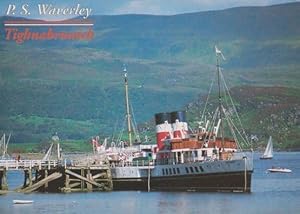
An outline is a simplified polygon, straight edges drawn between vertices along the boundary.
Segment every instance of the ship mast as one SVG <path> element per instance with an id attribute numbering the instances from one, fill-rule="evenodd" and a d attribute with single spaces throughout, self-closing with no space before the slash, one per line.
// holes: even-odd
<path id="1" fill-rule="evenodd" d="M 219 114 L 220 124 L 221 132 L 222 144 L 222 148 L 224 148 L 224 130 L 223 119 L 222 102 L 221 92 L 220 79 L 220 69 L 219 56 L 221 55 L 223 59 L 225 59 L 221 51 L 215 45 L 216 56 L 217 62 L 217 66 L 218 82 L 218 92 L 219 108 Z"/>
<path id="2" fill-rule="evenodd" d="M 129 105 L 129 102 L 128 87 L 127 70 L 125 66 L 124 68 L 124 72 L 125 88 L 125 98 L 126 110 L 127 126 L 128 130 L 128 134 L 129 146 L 132 146 L 132 136 L 131 121 L 131 117 Z"/>

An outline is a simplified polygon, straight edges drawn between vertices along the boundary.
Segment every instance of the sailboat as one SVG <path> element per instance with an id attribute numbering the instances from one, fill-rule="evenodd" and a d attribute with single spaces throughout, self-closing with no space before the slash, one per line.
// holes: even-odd
<path id="1" fill-rule="evenodd" d="M 270 136 L 268 142 L 267 146 L 264 153 L 260 158 L 261 159 L 272 159 L 273 157 L 273 149 L 272 136 Z"/>

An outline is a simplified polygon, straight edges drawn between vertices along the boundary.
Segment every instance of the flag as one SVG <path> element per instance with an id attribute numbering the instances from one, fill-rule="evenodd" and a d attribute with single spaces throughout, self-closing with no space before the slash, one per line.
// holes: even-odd
<path id="1" fill-rule="evenodd" d="M 216 47 L 218 46 L 215 46 L 215 50 L 216 54 L 221 54 L 222 52 Z"/>
<path id="2" fill-rule="evenodd" d="M 93 147 L 95 147 L 95 148 L 100 146 L 98 140 L 94 138 L 93 137 L 92 142 Z"/>
<path id="3" fill-rule="evenodd" d="M 224 56 L 221 51 L 221 50 L 218 49 L 216 45 L 215 48 L 216 56 L 221 55 L 221 57 L 224 59 L 222 60 L 226 60 Z"/>

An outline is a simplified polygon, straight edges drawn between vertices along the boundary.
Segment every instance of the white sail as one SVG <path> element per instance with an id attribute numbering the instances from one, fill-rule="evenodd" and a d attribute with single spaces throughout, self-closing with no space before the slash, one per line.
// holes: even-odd
<path id="1" fill-rule="evenodd" d="M 267 146 L 263 155 L 261 158 L 265 159 L 269 158 L 269 159 L 273 157 L 273 149 L 272 136 L 270 136 L 268 142 Z"/>

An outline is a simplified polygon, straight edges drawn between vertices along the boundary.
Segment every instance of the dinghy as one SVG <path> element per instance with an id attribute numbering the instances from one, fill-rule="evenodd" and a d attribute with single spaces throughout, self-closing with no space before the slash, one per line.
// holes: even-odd
<path id="1" fill-rule="evenodd" d="M 286 173 L 290 173 L 293 171 L 287 168 L 275 167 L 277 168 L 273 167 L 269 169 L 266 169 L 270 172 Z"/>
<path id="2" fill-rule="evenodd" d="M 32 204 L 33 202 L 33 200 L 13 200 L 13 203 L 16 204 Z"/>

